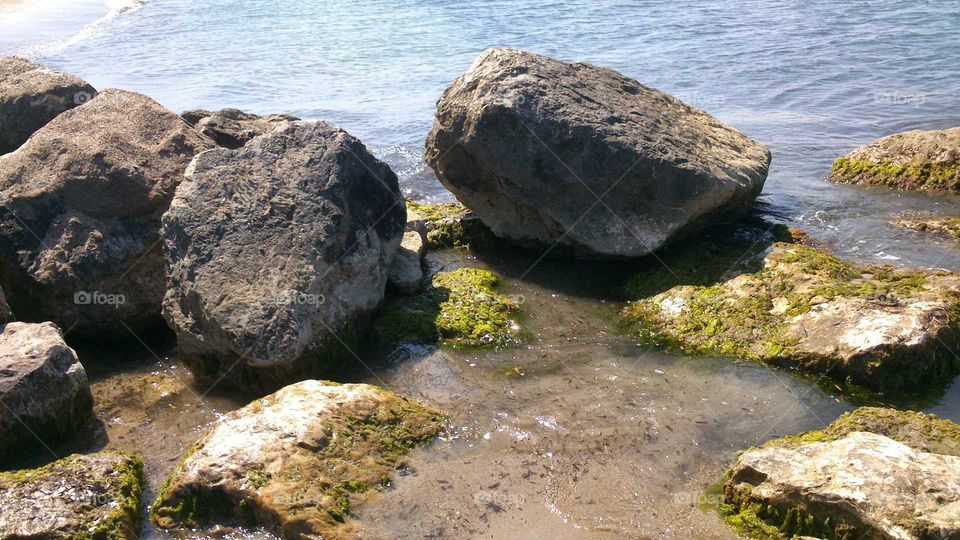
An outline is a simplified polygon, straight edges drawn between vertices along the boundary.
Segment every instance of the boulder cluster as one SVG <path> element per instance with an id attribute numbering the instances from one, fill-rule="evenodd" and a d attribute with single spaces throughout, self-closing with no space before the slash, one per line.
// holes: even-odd
<path id="1" fill-rule="evenodd" d="M 790 367 L 884 395 L 951 380 L 960 369 L 960 278 L 950 273 L 852 265 L 834 258 L 793 230 L 731 262 L 689 241 L 744 213 L 763 188 L 772 157 L 767 148 L 702 111 L 611 70 L 506 48 L 486 51 L 439 99 L 434 127 L 426 140 L 426 161 L 460 203 L 434 205 L 403 200 L 396 175 L 357 139 L 338 127 L 285 115 L 258 116 L 237 110 L 172 112 L 148 97 L 116 88 L 99 91 L 78 78 L 16 58 L 0 59 L 0 413 L 0 469 L 8 469 L 74 437 L 96 421 L 86 372 L 68 341 L 132 339 L 168 327 L 176 337 L 177 354 L 204 388 L 223 386 L 262 397 L 216 421 L 179 463 L 152 506 L 150 518 L 159 528 L 201 531 L 224 525 L 263 527 L 287 539 L 338 537 L 355 506 L 391 483 L 402 455 L 444 430 L 443 413 L 378 387 L 321 381 L 334 367 L 355 362 L 359 347 L 411 342 L 470 348 L 515 346 L 524 340 L 518 303 L 498 290 L 498 276 L 480 268 L 428 269 L 427 249 L 521 247 L 592 259 L 629 259 L 657 252 L 680 272 L 640 272 L 620 313 L 623 326 L 641 341 L 693 353 L 726 356 Z M 960 427 L 939 419 L 885 409 L 862 409 L 824 431 L 769 444 L 743 453 L 723 484 L 722 511 L 741 533 L 764 538 L 799 535 L 823 538 L 949 538 L 960 536 Z M 58 459 L 40 468 L 0 473 L 0 538 L 138 538 L 143 464 L 137 456 L 103 452 Z M 836 161 L 831 176 L 835 181 L 938 191 L 957 191 L 960 128 L 890 136 Z M 903 223 L 903 227 L 951 232 L 946 225 Z"/>

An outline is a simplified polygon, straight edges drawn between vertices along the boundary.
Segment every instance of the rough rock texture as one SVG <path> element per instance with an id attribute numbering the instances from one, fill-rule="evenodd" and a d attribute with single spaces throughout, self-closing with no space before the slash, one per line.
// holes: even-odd
<path id="1" fill-rule="evenodd" d="M 0 327 L 0 399 L 4 406 L 0 408 L 0 467 L 14 460 L 44 452 L 89 423 L 94 418 L 91 393 L 85 372 L 74 351 L 66 345 L 58 328 L 52 323 L 36 324 L 13 322 Z"/>
<path id="2" fill-rule="evenodd" d="M 162 528 L 203 528 L 218 524 L 260 525 L 288 539 L 331 538 L 350 537 L 341 530 L 351 510 L 371 493 L 390 484 L 393 472 L 409 449 L 434 437 L 443 426 L 442 414 L 376 386 L 357 384 L 344 385 L 308 380 L 287 387 L 221 418 L 184 458 L 158 496 L 151 513 L 152 521 Z"/>
<path id="3" fill-rule="evenodd" d="M 421 294 L 408 297 L 391 298 L 377 314 L 372 325 L 373 335 L 379 344 L 394 345 L 398 343 L 415 343 L 428 344 L 440 341 L 444 345 L 456 347 L 501 347 L 518 345 L 522 339 L 520 327 L 516 320 L 520 312 L 516 302 L 497 290 L 498 278 L 492 272 L 474 268 L 463 267 L 447 272 L 440 272 L 433 276 L 429 288 Z"/>
<path id="4" fill-rule="evenodd" d="M 424 276 L 423 265 L 427 250 L 428 232 L 425 222 L 419 215 L 407 210 L 407 223 L 402 241 L 392 261 L 388 277 L 389 283 L 396 290 L 404 294 L 414 294 L 420 290 Z"/>
<path id="5" fill-rule="evenodd" d="M 388 167 L 371 156 L 360 142 L 340 129 L 321 123 L 287 123 L 235 150 L 219 149 L 197 156 L 164 219 L 164 247 L 169 270 L 169 289 L 164 302 L 164 315 L 177 334 L 181 355 L 201 381 L 218 381 L 259 391 L 271 391 L 287 383 L 319 375 L 332 362 L 353 357 L 347 349 L 367 318 L 382 300 L 390 263 L 403 235 L 405 211 L 396 176 Z"/>
<path id="6" fill-rule="evenodd" d="M 89 455 L 73 455 L 38 469 L 0 473 L 0 498 L 3 502 L 3 510 L 0 514 L 0 539 L 7 540 L 33 539 L 54 540 L 133 540 L 139 538 L 141 485 L 143 464 L 139 457 L 120 453 L 105 452 Z"/>
<path id="7" fill-rule="evenodd" d="M 43 67 L 18 57 L 0 58 L 0 155 L 16 150 L 35 132 L 61 113 L 89 101 L 97 93 L 94 88 L 82 80 L 71 75 Z"/>
<path id="8" fill-rule="evenodd" d="M 960 301 L 960 277 L 954 274 L 849 265 L 811 247 L 776 242 L 759 269 L 707 286 L 683 285 L 629 304 L 621 313 L 641 340 L 678 348 L 688 353 L 739 356 L 829 376 L 881 391 L 915 391 L 933 382 L 945 382 L 960 369 L 960 361 L 952 352 L 960 347 L 958 332 Z"/>
<path id="9" fill-rule="evenodd" d="M 0 324 L 4 324 L 13 320 L 14 319 L 12 311 L 9 306 L 7 302 L 4 294 L 2 289 L 0 289 Z"/>
<path id="10" fill-rule="evenodd" d="M 939 131 L 912 131 L 890 135 L 852 152 L 834 163 L 830 177 L 834 182 L 883 186 L 906 190 L 922 190 L 956 192 L 960 189 L 960 127 Z"/>
<path id="11" fill-rule="evenodd" d="M 118 90 L 105 90 L 83 106 L 63 113 L 40 130 L 17 152 L 0 157 L 0 279 L 5 285 L 8 301 L 21 321 L 54 321 L 72 335 L 97 333 L 109 336 L 130 336 L 127 328 L 136 331 L 162 322 L 159 309 L 165 289 L 162 252 L 158 236 L 160 217 L 169 204 L 187 166 L 197 152 L 214 146 L 181 119 L 145 96 Z"/>
<path id="12" fill-rule="evenodd" d="M 776 440 L 742 454 L 724 482 L 722 512 L 729 523 L 745 536 L 757 538 L 791 538 L 798 535 L 820 538 L 911 539 L 957 538 L 960 530 L 960 425 L 931 416 L 888 409 L 863 408 L 844 416 L 824 430 Z"/>
<path id="13" fill-rule="evenodd" d="M 205 135 L 213 140 L 220 146 L 233 149 L 241 147 L 255 137 L 272 131 L 278 123 L 299 120 L 296 116 L 284 115 L 278 115 L 260 116 L 243 112 L 237 109 L 228 108 L 215 112 L 201 110 L 185 111 L 181 116 L 189 123 L 197 128 Z"/>
<path id="14" fill-rule="evenodd" d="M 607 256 L 639 256 L 651 252 L 682 231 L 687 231 L 717 213 L 742 209 L 762 190 L 770 160 L 768 149 L 699 110 L 610 70 L 583 64 L 569 64 L 517 50 L 497 49 L 484 52 L 467 72 L 453 83 L 439 100 L 434 127 L 426 143 L 426 159 L 444 185 L 498 236 L 529 244 L 560 243 L 577 252 Z"/>
<path id="15" fill-rule="evenodd" d="M 896 226 L 922 232 L 928 232 L 952 237 L 956 239 L 960 239 L 960 218 L 932 218 L 928 219 L 904 219 L 893 222 Z"/>

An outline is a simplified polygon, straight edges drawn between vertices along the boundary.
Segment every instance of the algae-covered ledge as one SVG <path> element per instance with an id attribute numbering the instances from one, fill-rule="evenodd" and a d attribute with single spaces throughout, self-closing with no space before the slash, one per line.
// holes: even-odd
<path id="1" fill-rule="evenodd" d="M 947 273 L 849 264 L 813 247 L 776 242 L 757 267 L 706 285 L 682 285 L 653 296 L 631 302 L 619 312 L 629 330 L 639 341 L 673 348 L 688 354 L 731 356 L 788 367 L 885 392 L 908 391 L 918 384 L 945 383 L 960 369 L 960 360 L 950 352 L 960 346 L 960 277 Z"/>
<path id="2" fill-rule="evenodd" d="M 743 537 L 767 540 L 808 536 L 825 539 L 887 538 L 892 537 L 918 538 L 951 537 L 959 531 L 947 522 L 952 514 L 947 508 L 960 500 L 960 490 L 949 486 L 957 481 L 960 450 L 960 425 L 931 415 L 883 408 L 865 407 L 844 415 L 825 429 L 769 441 L 761 447 L 745 451 L 722 481 L 717 508 L 722 518 Z M 930 504 L 917 502 L 915 489 L 922 484 L 938 494 Z M 809 463 L 808 477 L 796 476 Z"/>

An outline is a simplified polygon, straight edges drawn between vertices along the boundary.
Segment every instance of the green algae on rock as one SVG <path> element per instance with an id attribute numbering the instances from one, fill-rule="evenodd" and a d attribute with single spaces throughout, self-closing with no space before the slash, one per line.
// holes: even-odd
<path id="1" fill-rule="evenodd" d="M 960 190 L 960 127 L 939 131 L 911 131 L 884 137 L 837 160 L 833 165 L 830 177 L 834 182 L 882 186 L 905 190 L 922 190 L 955 192 Z"/>
<path id="2" fill-rule="evenodd" d="M 461 203 L 444 203 L 434 204 L 418 203 L 408 199 L 406 203 L 408 211 L 418 214 L 423 220 L 427 227 L 428 248 L 437 249 L 472 246 L 477 247 L 489 246 L 496 241 L 491 231 Z"/>
<path id="3" fill-rule="evenodd" d="M 960 239 L 960 217 L 954 217 L 952 218 L 909 219 L 903 219 L 893 222 L 896 226 L 921 232 L 928 232 L 952 237 L 956 239 Z"/>
<path id="4" fill-rule="evenodd" d="M 143 464 L 139 457 L 123 453 L 104 452 L 88 455 L 72 455 L 37 469 L 0 473 L 0 494 L 4 507 L 0 520 L 0 538 L 42 538 L 50 540 L 127 540 L 139 538 L 141 487 Z"/>
<path id="5" fill-rule="evenodd" d="M 262 526 L 287 539 L 340 537 L 353 508 L 390 483 L 394 472 L 410 449 L 435 437 L 446 422 L 442 413 L 375 386 L 309 380 L 291 385 L 222 417 L 184 457 L 159 494 L 151 512 L 151 520 L 164 529 L 202 529 L 217 525 Z"/>
<path id="6" fill-rule="evenodd" d="M 519 343 L 519 327 L 515 320 L 517 315 L 517 307 L 513 301 L 497 291 L 498 278 L 491 272 L 475 268 L 464 267 L 448 272 L 441 272 L 433 276 L 430 289 L 420 295 L 409 297 L 391 298 L 376 316 L 372 324 L 373 331 L 378 341 L 387 344 L 406 342 L 423 343 L 441 342 L 445 345 L 459 347 L 504 346 Z"/>
<path id="7" fill-rule="evenodd" d="M 847 538 L 915 538 L 952 537 L 960 531 L 956 526 L 960 496 L 960 425 L 919 413 L 865 407 L 843 416 L 824 430 L 774 440 L 742 454 L 723 482 L 719 511 L 726 521 L 743 536 L 762 539 L 776 539 L 803 536 L 832 539 Z"/>
<path id="8" fill-rule="evenodd" d="M 808 373 L 828 375 L 836 379 L 880 391 L 910 390 L 920 383 L 946 380 L 960 369 L 960 361 L 950 352 L 960 346 L 960 277 L 954 274 L 847 264 L 815 248 L 776 242 L 754 272 L 746 271 L 711 285 L 682 285 L 629 304 L 620 312 L 629 330 L 644 342 L 674 348 L 689 354 L 733 356 L 797 369 Z"/>

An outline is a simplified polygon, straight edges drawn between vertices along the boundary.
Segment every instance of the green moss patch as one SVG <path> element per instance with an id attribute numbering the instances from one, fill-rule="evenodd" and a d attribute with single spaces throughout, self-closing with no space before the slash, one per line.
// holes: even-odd
<path id="1" fill-rule="evenodd" d="M 960 369 L 960 361 L 949 352 L 960 344 L 955 328 L 960 320 L 960 298 L 947 286 L 933 287 L 943 275 L 917 271 L 894 270 L 888 267 L 851 265 L 817 249 L 795 244 L 775 243 L 766 258 L 746 256 L 744 264 L 730 266 L 724 275 L 718 270 L 727 265 L 704 262 L 707 268 L 693 284 L 674 287 L 660 294 L 643 297 L 628 304 L 619 312 L 626 330 L 643 343 L 674 349 L 689 354 L 730 356 L 791 367 L 810 373 L 826 374 L 840 381 L 884 391 L 909 389 L 922 382 L 945 382 Z M 830 352 L 831 344 L 815 344 L 795 324 L 819 325 L 813 314 L 800 324 L 802 316 L 821 306 L 837 305 L 854 310 L 870 308 L 880 313 L 898 309 L 909 301 L 939 301 L 948 308 L 949 326 L 923 345 L 909 349 L 902 347 L 874 348 L 870 354 Z M 651 280 L 648 275 L 644 288 L 634 287 L 634 292 L 651 293 L 662 287 L 664 280 Z M 851 327 L 859 321 L 846 320 L 842 323 Z M 840 321 L 843 315 L 824 315 Z M 714 279 L 725 280 L 708 285 Z"/>
<path id="2" fill-rule="evenodd" d="M 929 190 L 955 192 L 960 190 L 960 167 L 952 166 L 943 166 L 932 163 L 915 164 L 911 163 L 898 164 L 884 161 L 878 162 L 852 160 L 848 158 L 840 158 L 834 162 L 831 173 L 831 180 L 840 183 L 874 185 L 906 190 Z"/>
<path id="3" fill-rule="evenodd" d="M 56 528 L 40 532 L 33 528 L 23 537 L 68 538 L 79 540 L 127 540 L 139 538 L 143 464 L 139 457 L 124 453 L 104 452 L 90 455 L 72 455 L 37 469 L 0 473 L 0 497 L 4 502 L 4 515 L 8 523 L 29 522 L 40 517 L 44 523 L 58 522 Z M 4 534 L 19 535 L 10 530 L 5 530 Z"/>
<path id="4" fill-rule="evenodd" d="M 808 442 L 829 442 L 841 439 L 853 432 L 869 432 L 885 436 L 918 450 L 945 455 L 960 456 L 960 427 L 957 423 L 928 414 L 877 407 L 862 407 L 852 412 L 845 414 L 825 429 L 774 440 L 767 443 L 764 447 L 781 447 L 794 448 Z"/>
<path id="5" fill-rule="evenodd" d="M 885 436 L 921 451 L 960 457 L 960 425 L 927 414 L 876 407 L 862 407 L 841 417 L 825 429 L 773 440 L 763 445 L 764 448 L 795 448 L 810 442 L 830 442 L 839 440 L 854 432 L 869 432 Z M 802 508 L 781 508 L 752 501 L 749 485 L 737 486 L 732 479 L 732 472 L 729 470 L 720 486 L 720 495 L 717 508 L 721 516 L 741 536 L 763 540 L 770 540 L 803 536 L 836 540 L 862 538 L 860 534 L 852 524 L 843 521 L 819 520 Z"/>
<path id="6" fill-rule="evenodd" d="M 455 347 L 499 347 L 517 344 L 520 340 L 519 327 L 517 323 L 518 309 L 513 301 L 497 291 L 498 278 L 490 271 L 463 267 L 450 272 L 442 272 L 435 275 L 428 290 L 417 296 L 391 298 L 375 317 L 372 327 L 378 342 L 384 344 L 393 344 L 405 342 L 420 343 L 439 343 Z"/>
<path id="7" fill-rule="evenodd" d="M 495 238 L 490 230 L 464 206 L 458 203 L 425 204 L 407 200 L 407 206 L 408 210 L 417 214 L 422 218 L 427 227 L 428 247 L 435 249 L 462 247 L 478 247 L 489 246 L 495 244 Z"/>

